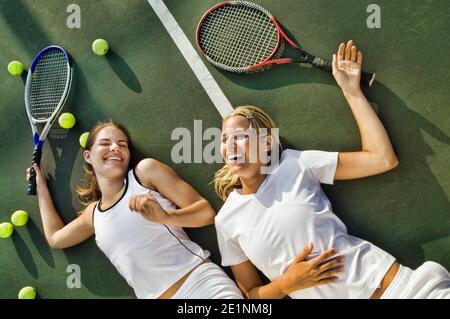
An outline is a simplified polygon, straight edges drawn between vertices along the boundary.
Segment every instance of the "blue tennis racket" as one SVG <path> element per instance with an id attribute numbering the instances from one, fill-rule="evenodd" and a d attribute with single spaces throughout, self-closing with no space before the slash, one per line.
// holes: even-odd
<path id="1" fill-rule="evenodd" d="M 67 99 L 70 90 L 72 79 L 72 63 L 68 53 L 61 47 L 56 45 L 52 45 L 45 48 L 38 53 L 31 64 L 27 77 L 25 88 L 25 105 L 32 131 L 34 145 L 34 149 L 31 163 L 40 165 L 43 144 L 51 127 L 57 118 Z M 31 177 L 29 181 L 28 195 L 36 195 L 36 172 L 31 168 Z M 38 125 L 43 127 L 41 133 L 38 133 Z"/>

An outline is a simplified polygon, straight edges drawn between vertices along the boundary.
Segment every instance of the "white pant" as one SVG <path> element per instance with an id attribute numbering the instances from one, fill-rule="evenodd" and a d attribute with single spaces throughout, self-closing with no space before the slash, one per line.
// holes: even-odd
<path id="1" fill-rule="evenodd" d="M 206 262 L 195 269 L 188 277 L 183 284 L 172 297 L 171 299 L 243 299 L 242 293 L 236 285 L 219 266 L 211 262 Z"/>
<path id="2" fill-rule="evenodd" d="M 434 262 L 426 262 L 414 271 L 412 269 L 400 265 L 398 272 L 393 280 L 381 297 L 381 299 L 450 299 L 450 274 L 444 267 Z"/>

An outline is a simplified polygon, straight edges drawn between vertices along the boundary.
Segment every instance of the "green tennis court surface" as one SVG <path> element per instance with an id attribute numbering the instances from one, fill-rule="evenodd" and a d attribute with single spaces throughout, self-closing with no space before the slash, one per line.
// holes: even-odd
<path id="1" fill-rule="evenodd" d="M 194 120 L 202 120 L 203 128 L 220 127 L 222 117 L 149 3 L 145 0 L 115 1 L 75 0 L 81 9 L 81 28 L 70 29 L 66 26 L 68 1 L 0 0 L 0 134 L 2 141 L 0 156 L 0 222 L 9 221 L 12 212 L 19 209 L 28 211 L 31 219 L 26 226 L 16 230 L 9 239 L 0 239 L 0 298 L 15 298 L 21 287 L 30 285 L 36 287 L 41 298 L 134 298 L 132 290 L 97 247 L 93 239 L 64 251 L 50 250 L 44 238 L 36 198 L 26 195 L 25 169 L 30 165 L 32 150 L 30 129 L 23 102 L 24 78 L 10 76 L 5 69 L 10 60 L 20 60 L 28 67 L 36 53 L 49 44 L 59 44 L 71 53 L 74 63 L 74 76 L 71 95 L 63 111 L 75 113 L 77 124 L 72 130 L 54 129 L 44 148 L 43 165 L 49 176 L 49 183 L 56 207 L 66 223 L 71 221 L 81 207 L 73 194 L 83 175 L 81 151 L 77 138 L 100 120 L 113 118 L 130 128 L 138 157 L 153 157 L 170 165 L 219 210 L 221 203 L 214 194 L 212 181 L 219 164 L 173 164 L 170 157 L 171 149 L 178 142 L 170 140 L 174 128 L 183 127 L 193 131 Z M 367 239 L 392 254 L 408 267 L 417 267 L 426 260 L 433 260 L 450 269 L 450 98 L 449 21 L 450 9 L 446 0 L 376 1 L 381 9 L 381 29 L 369 29 L 366 24 L 368 0 L 311 1 L 289 0 L 279 1 L 260 0 L 254 1 L 271 11 L 304 48 L 320 56 L 330 57 L 341 41 L 353 39 L 364 52 L 364 70 L 377 73 L 377 80 L 373 87 L 365 90 L 369 100 L 378 106 L 379 114 L 389 133 L 401 165 L 390 173 L 357 181 L 337 182 L 335 186 L 324 188 L 332 202 L 336 213 L 346 224 L 350 234 Z M 360 148 L 360 137 L 353 117 L 331 75 L 316 69 L 294 65 L 280 66 L 252 76 L 242 76 L 223 72 L 205 64 L 232 105 L 253 104 L 262 107 L 276 120 L 288 148 L 351 151 Z M 220 1 L 187 1 L 165 0 L 166 5 L 191 43 L 195 47 L 195 27 L 204 11 Z M 188 231 L 192 239 L 211 251 L 213 261 L 221 263 L 213 226 Z M 92 53 L 91 44 L 97 38 L 107 38 L 112 50 L 103 58 Z M 68 265 L 79 265 L 81 272 L 81 288 L 68 289 Z"/>

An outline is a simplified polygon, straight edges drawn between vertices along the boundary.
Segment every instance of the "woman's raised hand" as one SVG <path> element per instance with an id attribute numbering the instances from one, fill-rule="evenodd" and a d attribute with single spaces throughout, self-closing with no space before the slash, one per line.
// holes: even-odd
<path id="1" fill-rule="evenodd" d="M 360 91 L 360 86 L 362 62 L 363 57 L 361 52 L 357 48 L 351 39 L 346 45 L 343 43 L 340 44 L 337 54 L 333 54 L 332 68 L 334 77 L 344 93 L 354 94 Z"/>
<path id="2" fill-rule="evenodd" d="M 135 211 L 139 213 L 146 219 L 150 221 L 163 224 L 168 220 L 169 214 L 162 208 L 158 202 L 151 193 L 145 193 L 147 194 L 131 196 L 129 203 L 130 210 Z"/>

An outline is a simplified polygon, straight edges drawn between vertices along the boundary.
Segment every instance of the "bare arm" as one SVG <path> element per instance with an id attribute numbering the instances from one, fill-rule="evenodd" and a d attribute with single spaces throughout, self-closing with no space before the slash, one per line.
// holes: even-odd
<path id="1" fill-rule="evenodd" d="M 36 164 L 34 168 L 36 172 L 37 191 L 40 213 L 43 225 L 45 236 L 50 247 L 54 249 L 64 249 L 78 244 L 84 241 L 93 235 L 94 231 L 92 225 L 91 220 L 93 208 L 93 204 L 89 205 L 82 213 L 81 215 L 67 225 L 64 224 L 55 208 L 42 171 Z M 29 170 L 26 178 L 29 179 Z"/>
<path id="2" fill-rule="evenodd" d="M 238 265 L 230 266 L 238 286 L 241 290 L 246 298 L 251 299 L 278 299 L 283 298 L 293 291 L 299 290 L 315 286 L 333 283 L 337 280 L 336 274 L 343 271 L 341 265 L 343 261 L 342 257 L 334 258 L 329 260 L 325 260 L 337 252 L 333 249 L 328 250 L 316 257 L 308 261 L 305 261 L 306 257 L 312 252 L 312 245 L 304 249 L 304 250 L 294 261 L 279 278 L 265 285 L 262 284 L 261 279 L 254 265 L 249 260 Z"/>
<path id="3" fill-rule="evenodd" d="M 379 174 L 390 170 L 394 168 L 398 165 L 398 160 L 394 151 L 388 135 L 383 125 L 364 95 L 360 87 L 360 83 L 362 59 L 362 54 L 350 40 L 347 44 L 341 43 L 337 55 L 333 55 L 333 74 L 338 84 L 341 88 L 355 118 L 361 136 L 362 146 L 361 151 L 355 152 L 343 152 L 339 153 L 339 160 L 336 172 L 335 179 L 342 180 L 355 179 Z"/>
<path id="4" fill-rule="evenodd" d="M 155 187 L 158 192 L 171 201 L 179 208 L 171 211 L 164 211 L 157 201 L 149 194 L 134 196 L 130 199 L 129 208 L 140 213 L 149 220 L 161 223 L 174 225 L 181 227 L 202 227 L 213 223 L 215 214 L 214 210 L 207 200 L 202 197 L 198 192 L 187 183 L 177 176 L 175 171 L 168 166 L 154 159 L 145 159 L 138 164 L 136 168 L 136 173 L 141 182 L 148 188 Z"/>

